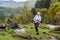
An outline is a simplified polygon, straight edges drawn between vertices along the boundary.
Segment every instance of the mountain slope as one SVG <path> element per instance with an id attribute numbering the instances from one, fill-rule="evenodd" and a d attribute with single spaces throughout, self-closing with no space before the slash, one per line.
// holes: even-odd
<path id="1" fill-rule="evenodd" d="M 26 2 L 28 4 L 30 8 L 33 8 L 36 2 L 36 0 L 31 0 L 29 1 L 24 2 L 20 2 L 10 1 L 0 1 L 0 6 L 7 7 L 15 8 L 18 7 L 23 7 Z"/>
<path id="2" fill-rule="evenodd" d="M 16 7 L 22 7 L 24 4 L 24 2 L 20 2 L 8 1 L 0 1 L 0 6 L 9 7 L 15 8 Z"/>

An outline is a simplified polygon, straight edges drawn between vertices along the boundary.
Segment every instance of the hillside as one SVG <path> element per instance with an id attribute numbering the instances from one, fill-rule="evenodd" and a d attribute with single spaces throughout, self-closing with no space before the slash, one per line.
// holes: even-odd
<path id="1" fill-rule="evenodd" d="M 24 4 L 24 2 L 20 2 L 10 1 L 0 1 L 0 6 L 9 7 L 14 8 L 18 7 L 22 7 Z"/>
<path id="2" fill-rule="evenodd" d="M 0 1 L 0 6 L 13 8 L 21 7 L 25 6 L 23 5 L 27 3 L 31 9 L 32 8 L 35 6 L 36 0 L 32 0 L 30 1 L 21 2 L 9 1 Z"/>

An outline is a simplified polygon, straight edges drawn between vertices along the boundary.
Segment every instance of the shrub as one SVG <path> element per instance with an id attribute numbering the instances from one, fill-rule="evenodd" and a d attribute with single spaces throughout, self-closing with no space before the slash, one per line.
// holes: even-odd
<path id="1" fill-rule="evenodd" d="M 33 21 L 33 15 L 31 11 L 27 5 L 25 5 L 22 10 L 22 14 L 21 14 L 24 20 L 23 19 L 23 23 L 28 23 Z"/>
<path id="2" fill-rule="evenodd" d="M 60 21 L 55 21 L 57 20 L 57 14 L 56 13 L 60 11 L 60 2 L 56 2 L 56 3 L 51 4 L 49 10 L 48 9 L 49 18 L 49 22 L 52 24 L 56 24 L 56 22 L 59 24 Z M 59 16 L 60 18 L 60 15 Z M 59 18 L 58 17 L 58 19 L 59 19 Z"/>

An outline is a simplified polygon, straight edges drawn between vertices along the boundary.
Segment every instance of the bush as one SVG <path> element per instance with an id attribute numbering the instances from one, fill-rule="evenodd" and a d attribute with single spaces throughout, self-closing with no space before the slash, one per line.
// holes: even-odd
<path id="1" fill-rule="evenodd" d="M 56 22 L 59 24 L 60 21 L 60 14 L 59 11 L 60 11 L 60 2 L 56 2 L 56 3 L 51 4 L 49 10 L 48 10 L 48 14 L 49 14 L 49 21 L 51 24 L 56 24 Z M 56 21 L 57 20 L 57 18 L 59 19 L 59 21 Z M 59 13 L 59 14 L 56 13 Z M 57 16 L 57 15 L 59 15 Z M 59 18 L 58 17 L 59 17 Z"/>
<path id="2" fill-rule="evenodd" d="M 33 21 L 33 14 L 27 5 L 26 4 L 23 8 L 22 12 L 21 16 L 22 14 L 23 19 L 23 23 L 28 23 Z"/>

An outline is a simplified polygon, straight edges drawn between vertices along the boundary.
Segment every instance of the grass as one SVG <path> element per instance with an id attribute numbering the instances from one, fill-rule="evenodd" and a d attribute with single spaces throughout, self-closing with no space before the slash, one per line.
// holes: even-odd
<path id="1" fill-rule="evenodd" d="M 36 39 L 40 39 L 42 36 L 50 34 L 49 33 L 49 29 L 43 29 L 39 27 L 38 27 L 40 35 L 36 35 L 36 33 L 35 29 L 33 25 L 29 26 L 31 25 L 21 25 L 20 27 L 25 29 L 27 33 L 28 34 L 33 37 L 38 38 Z M 43 34 L 43 32 L 46 32 L 48 34 Z"/>
<path id="2" fill-rule="evenodd" d="M 36 35 L 36 31 L 35 30 L 34 25 L 31 24 L 29 25 L 26 24 L 26 25 L 19 24 L 20 28 L 24 28 L 26 31 L 26 33 L 15 33 L 12 28 L 11 30 L 0 31 L 0 40 L 39 40 L 44 36 L 51 35 L 53 35 L 57 36 L 58 39 L 60 39 L 60 35 L 59 37 L 60 34 L 54 33 L 52 33 L 48 32 L 52 29 L 46 28 L 45 27 L 46 26 L 41 24 L 39 27 L 38 27 L 40 35 Z M 42 33 L 45 32 L 46 32 L 46 34 Z M 49 40 L 47 37 L 46 40 Z M 41 28 L 43 27 L 44 27 L 45 28 Z M 45 39 L 44 38 L 44 40 L 45 40 Z"/>
<path id="3" fill-rule="evenodd" d="M 12 35 L 7 32 L 4 31 L 0 32 L 0 40 L 16 40 L 11 36 Z"/>

